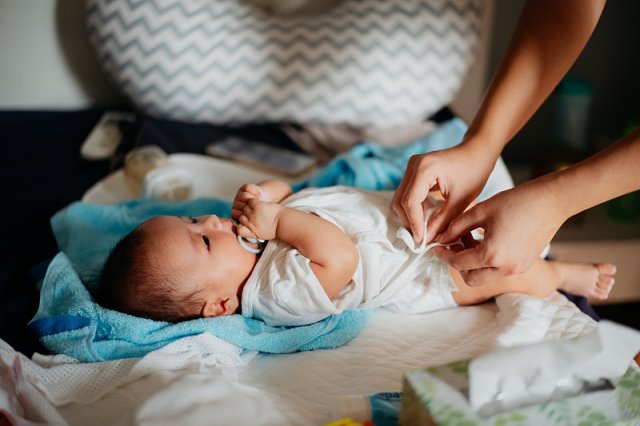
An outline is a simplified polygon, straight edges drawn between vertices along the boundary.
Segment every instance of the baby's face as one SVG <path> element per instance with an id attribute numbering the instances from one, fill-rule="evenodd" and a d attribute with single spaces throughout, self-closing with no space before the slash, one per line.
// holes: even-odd
<path id="1" fill-rule="evenodd" d="M 199 292 L 204 300 L 214 298 L 229 298 L 230 310 L 235 311 L 239 305 L 239 294 L 242 284 L 251 271 L 255 262 L 255 255 L 247 252 L 238 244 L 235 223 L 230 219 L 221 219 L 214 215 L 193 218 L 172 216 L 160 216 L 147 221 L 143 226 L 154 252 L 153 267 L 163 268 L 173 274 L 178 274 L 186 288 L 181 289 L 185 294 Z"/>

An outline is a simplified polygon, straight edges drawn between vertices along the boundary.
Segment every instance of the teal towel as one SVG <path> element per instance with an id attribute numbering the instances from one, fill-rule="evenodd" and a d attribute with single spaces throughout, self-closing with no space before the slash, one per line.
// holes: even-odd
<path id="1" fill-rule="evenodd" d="M 143 319 L 103 308 L 94 302 L 91 293 L 97 283 L 102 266 L 111 249 L 117 241 L 146 219 L 160 214 L 189 215 L 216 214 L 222 216 L 230 216 L 230 202 L 212 199 L 199 199 L 180 203 L 151 200 L 135 200 L 112 205 L 99 205 L 77 202 L 58 212 L 51 220 L 52 228 L 61 252 L 53 259 L 42 282 L 39 309 L 30 325 L 38 334 L 43 345 L 52 352 L 70 355 L 82 361 L 91 362 L 141 356 L 182 337 L 209 332 L 244 349 L 272 353 L 282 353 L 339 347 L 355 336 L 366 324 L 370 311 L 352 311 L 333 316 L 314 324 L 298 327 L 270 327 L 259 321 L 238 315 L 194 320 L 173 324 Z M 409 157 L 413 154 L 441 149 L 458 144 L 467 128 L 459 119 L 453 119 L 427 135 L 410 144 L 387 149 L 372 143 L 362 143 L 337 158 L 310 178 L 294 186 L 296 190 L 309 186 L 349 185 L 369 189 L 393 189 L 398 185 Z M 498 192 L 494 189 L 506 183 L 498 183 L 484 192 Z"/>
<path id="2" fill-rule="evenodd" d="M 321 187 L 335 185 L 353 186 L 371 190 L 394 190 L 400 183 L 410 157 L 417 154 L 442 150 L 457 145 L 462 139 L 467 129 L 466 124 L 458 118 L 454 118 L 442 124 L 438 128 L 422 137 L 408 144 L 390 147 L 385 147 L 375 143 L 360 143 L 347 152 L 338 156 L 318 172 L 307 179 L 294 185 L 294 191 L 307 187 Z M 501 191 L 514 186 L 509 173 L 501 158 L 499 160 L 477 200 L 483 200 Z"/>
<path id="3" fill-rule="evenodd" d="M 330 317 L 320 322 L 302 327 L 271 327 L 260 321 L 236 315 L 187 321 L 174 324 L 140 318 L 104 308 L 95 303 L 90 292 L 97 284 L 101 267 L 115 243 L 144 220 L 157 215 L 196 215 L 208 214 L 229 215 L 231 202 L 212 199 L 199 199 L 191 201 L 176 203 L 153 200 L 135 200 L 113 205 L 101 205 L 75 202 L 52 217 L 52 227 L 61 251 L 50 264 L 41 286 L 40 307 L 29 326 L 39 334 L 42 344 L 52 352 L 66 354 L 86 362 L 90 362 L 142 356 L 179 338 L 209 332 L 244 349 L 272 353 L 284 353 L 338 347 L 353 338 L 365 326 L 369 311 L 354 311 Z"/>

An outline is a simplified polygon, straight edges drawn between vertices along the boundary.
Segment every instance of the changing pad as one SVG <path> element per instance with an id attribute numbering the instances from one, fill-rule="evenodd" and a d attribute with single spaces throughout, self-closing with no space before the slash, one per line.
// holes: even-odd
<path id="1" fill-rule="evenodd" d="M 435 366 L 475 356 L 493 348 L 531 343 L 546 339 L 574 337 L 594 327 L 596 323 L 557 292 L 545 300 L 518 294 L 506 294 L 489 303 L 418 315 L 392 313 L 381 309 L 374 312 L 367 325 L 354 339 L 337 349 L 274 355 L 245 351 L 207 333 L 178 340 L 143 357 L 92 363 L 80 363 L 66 356 L 43 356 L 37 354 L 30 360 L 0 340 L 0 403 L 8 401 L 7 410 L 13 417 L 49 424 L 167 424 L 302 425 L 323 425 L 335 418 L 334 409 L 342 396 L 401 389 L 402 373 L 410 368 Z M 201 180 L 196 188 L 196 196 L 215 196 L 230 199 L 238 184 L 270 177 L 245 167 L 206 157 L 174 154 L 171 160 L 184 161 Z M 108 203 L 125 199 L 121 172 L 116 172 L 89 190 L 84 201 Z M 217 184 L 227 179 L 224 189 L 233 188 L 230 193 L 216 193 Z"/>
<path id="2" fill-rule="evenodd" d="M 83 364 L 65 356 L 35 356 L 31 361 L 0 339 L 0 403 L 10 392 L 19 393 L 20 407 L 9 407 L 9 412 L 20 413 L 26 408 L 24 418 L 49 424 L 111 424 L 172 425 L 178 424 L 289 425 L 324 425 L 335 418 L 335 406 L 346 395 L 401 389 L 403 372 L 410 368 L 435 366 L 479 355 L 493 348 L 538 342 L 543 339 L 572 338 L 591 329 L 596 323 L 558 293 L 545 300 L 517 294 L 507 294 L 497 298 L 496 302 L 419 315 L 408 315 L 376 310 L 364 331 L 339 349 L 277 355 L 239 353 L 238 348 L 208 334 L 181 339 L 142 358 Z M 18 373 L 17 386 L 6 380 L 10 373 L 13 378 Z"/>

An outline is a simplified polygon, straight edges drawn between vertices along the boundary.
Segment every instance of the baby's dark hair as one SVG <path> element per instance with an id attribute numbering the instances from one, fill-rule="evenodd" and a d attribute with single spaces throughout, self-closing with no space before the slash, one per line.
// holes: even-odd
<path id="1" fill-rule="evenodd" d="M 160 321 L 175 322 L 198 318 L 202 306 L 201 301 L 197 296 L 197 292 L 190 294 L 182 290 L 184 286 L 184 280 L 176 274 L 153 266 L 159 263 L 153 261 L 156 247 L 153 240 L 144 229 L 143 224 L 130 233 L 117 243 L 107 259 L 103 269 L 97 296 L 98 302 L 105 308 L 116 310 L 129 314 Z"/>

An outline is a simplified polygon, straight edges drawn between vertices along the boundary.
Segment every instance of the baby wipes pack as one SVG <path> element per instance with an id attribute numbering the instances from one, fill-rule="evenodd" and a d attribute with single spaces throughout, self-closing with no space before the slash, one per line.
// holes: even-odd
<path id="1" fill-rule="evenodd" d="M 405 373 L 402 404 L 399 417 L 399 425 L 537 425 L 590 425 L 611 424 L 640 425 L 640 368 L 631 360 L 640 350 L 640 332 L 604 320 L 591 332 L 570 340 L 545 341 L 537 344 L 504 349 L 488 353 L 477 358 L 435 368 L 411 370 Z"/>

